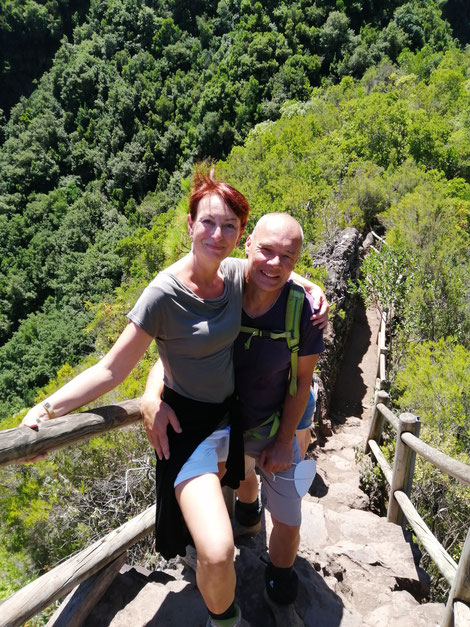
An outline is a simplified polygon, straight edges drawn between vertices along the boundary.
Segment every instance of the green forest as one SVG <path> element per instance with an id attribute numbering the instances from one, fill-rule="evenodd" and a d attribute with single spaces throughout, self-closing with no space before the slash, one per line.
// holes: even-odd
<path id="1" fill-rule="evenodd" d="M 364 278 L 354 289 L 391 312 L 391 394 L 395 410 L 416 412 L 423 422 L 421 437 L 456 458 L 470 462 L 470 10 L 465 0 L 355 1 L 312 0 L 253 2 L 246 0 L 82 0 L 6 0 L 0 7 L 0 428 L 16 427 L 28 408 L 105 354 L 125 325 L 125 315 L 150 279 L 187 249 L 184 234 L 190 176 L 197 160 L 215 159 L 219 173 L 246 194 L 252 208 L 248 229 L 267 211 L 288 211 L 303 224 L 307 244 L 298 269 L 319 279 L 323 273 L 312 268 L 311 254 L 333 240 L 338 231 L 352 225 L 365 234 L 374 228 L 386 242 L 364 260 Z M 149 474 L 153 459 L 141 430 L 132 428 L 57 453 L 39 464 L 3 469 L 0 484 L 0 599 L 71 554 L 146 507 L 153 497 Z M 432 531 L 457 560 L 470 517 L 466 491 L 424 465 L 418 467 L 414 498 Z M 126 382 L 96 405 L 139 396 L 157 351 L 153 347 Z M 151 562 L 150 548 L 142 544 L 134 559 Z M 122 476 L 126 468 L 137 469 L 124 489 Z M 435 595 L 446 589 L 438 580 Z"/>

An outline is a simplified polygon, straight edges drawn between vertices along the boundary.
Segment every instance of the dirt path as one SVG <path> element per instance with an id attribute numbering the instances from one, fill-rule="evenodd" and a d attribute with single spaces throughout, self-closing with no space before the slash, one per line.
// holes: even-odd
<path id="1" fill-rule="evenodd" d="M 362 448 L 368 432 L 372 409 L 377 366 L 379 319 L 376 309 L 366 309 L 361 301 L 356 308 L 354 319 L 347 348 L 332 397 L 330 415 L 334 433 L 323 446 L 314 450 L 314 456 L 317 462 L 317 474 L 310 493 L 317 503 L 337 511 L 345 511 L 350 508 L 364 510 L 368 508 L 368 500 L 360 488 L 360 477 L 359 470 L 355 463 L 355 449 Z"/>
<path id="2" fill-rule="evenodd" d="M 338 382 L 333 393 L 330 412 L 333 423 L 342 423 L 346 417 L 353 416 L 360 418 L 365 422 L 370 419 L 373 400 L 377 363 L 377 337 L 379 330 L 379 315 L 376 309 L 366 309 L 361 300 L 356 309 L 349 341 L 338 378 Z"/>

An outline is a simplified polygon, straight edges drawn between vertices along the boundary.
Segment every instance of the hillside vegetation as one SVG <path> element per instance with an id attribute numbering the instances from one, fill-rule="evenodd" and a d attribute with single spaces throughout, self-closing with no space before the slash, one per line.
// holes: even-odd
<path id="1" fill-rule="evenodd" d="M 183 2 L 95 1 L 80 4 L 81 12 L 72 15 L 68 2 L 7 2 L 0 13 L 0 29 L 22 32 L 28 22 L 11 16 L 40 16 L 52 43 L 65 34 L 50 65 L 28 97 L 22 97 L 2 119 L 0 130 L 0 419 L 3 429 L 17 424 L 28 406 L 98 359 L 109 348 L 125 324 L 125 315 L 149 279 L 186 249 L 185 224 L 189 178 L 195 159 L 216 158 L 219 172 L 248 196 L 252 209 L 249 227 L 266 211 L 289 211 L 303 223 L 307 244 L 298 269 L 314 275 L 309 254 L 348 225 L 365 232 L 372 227 L 385 234 L 387 245 L 366 259 L 364 295 L 392 309 L 392 391 L 398 407 L 426 417 L 422 436 L 468 463 L 470 400 L 470 241 L 470 50 L 462 48 L 436 2 L 251 2 L 234 0 Z M 142 433 L 136 429 L 102 438 L 55 455 L 37 465 L 3 470 L 0 491 L 0 593 L 4 595 L 148 505 L 151 495 L 151 456 Z M 422 486 L 423 514 L 457 558 L 470 513 L 464 493 L 422 467 L 417 474 Z M 153 347 L 128 380 L 98 404 L 138 396 L 156 354 Z M 21 55 L 12 42 L 1 52 L 3 82 Z M 458 503 L 456 524 L 440 510 L 445 498 Z M 123 467 L 136 479 L 122 483 Z M 452 17 L 458 2 L 442 7 Z M 143 547 L 135 559 L 150 560 Z M 457 34 L 466 42 L 463 28 Z"/>
<path id="2" fill-rule="evenodd" d="M 189 174 L 195 159 L 227 157 L 233 145 L 240 144 L 256 123 L 280 118 L 282 104 L 289 99 L 308 100 L 313 86 L 336 81 L 346 76 L 359 77 L 371 66 L 386 58 L 395 63 L 403 49 L 416 50 L 425 45 L 430 52 L 442 51 L 452 44 L 452 33 L 435 2 L 410 2 L 368 3 L 344 2 L 340 11 L 334 2 L 284 2 L 252 3 L 247 0 L 153 1 L 94 0 L 88 4 L 80 2 L 81 14 L 73 15 L 68 2 L 6 2 L 0 26 L 6 34 L 3 55 L 3 81 L 7 80 L 20 57 L 25 64 L 22 41 L 36 33 L 50 33 L 49 42 L 56 41 L 61 29 L 67 36 L 71 23 L 80 22 L 69 37 L 64 37 L 48 71 L 42 75 L 30 97 L 20 99 L 0 128 L 3 141 L 0 154 L 0 331 L 0 417 L 31 403 L 37 390 L 67 360 L 74 364 L 92 349 L 93 337 L 83 332 L 93 315 L 89 306 L 101 302 L 121 282 L 132 253 L 126 247 L 124 258 L 118 243 L 141 227 L 154 226 L 158 215 L 173 209 L 182 196 L 181 179 Z M 34 58 L 50 58 L 50 46 L 45 42 Z"/>

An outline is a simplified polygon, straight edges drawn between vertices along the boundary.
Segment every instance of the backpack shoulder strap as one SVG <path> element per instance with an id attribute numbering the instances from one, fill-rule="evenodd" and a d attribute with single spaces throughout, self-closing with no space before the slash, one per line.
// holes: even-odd
<path id="1" fill-rule="evenodd" d="M 285 331 L 274 331 L 245 326 L 241 326 L 240 332 L 249 334 L 244 344 L 245 349 L 249 349 L 251 341 L 253 337 L 267 337 L 274 340 L 285 338 L 289 349 L 291 353 L 291 366 L 289 376 L 289 394 L 294 397 L 297 392 L 297 378 L 298 356 L 300 337 L 300 322 L 305 294 L 304 289 L 298 284 L 291 282 L 287 301 L 285 320 Z"/>
<path id="2" fill-rule="evenodd" d="M 297 376 L 298 356 L 300 337 L 300 322 L 305 294 L 304 289 L 293 281 L 290 286 L 286 310 L 285 326 L 286 334 L 286 340 L 291 353 L 291 363 L 289 393 L 291 396 L 295 396 L 297 392 Z"/>

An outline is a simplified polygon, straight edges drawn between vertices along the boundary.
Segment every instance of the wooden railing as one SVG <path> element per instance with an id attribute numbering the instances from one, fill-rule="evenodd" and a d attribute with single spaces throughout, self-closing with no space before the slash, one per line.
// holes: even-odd
<path id="1" fill-rule="evenodd" d="M 409 499 L 413 478 L 416 453 L 447 474 L 470 486 L 470 467 L 448 456 L 419 440 L 419 418 L 409 413 L 397 417 L 387 406 L 390 397 L 386 391 L 386 317 L 383 315 L 379 338 L 379 349 L 376 390 L 373 414 L 365 451 L 373 453 L 391 487 L 387 517 L 390 522 L 402 525 L 404 515 L 422 544 L 451 586 L 442 627 L 461 627 L 470 625 L 470 529 L 458 565 L 436 539 Z M 0 627 L 18 627 L 57 600 L 69 595 L 48 623 L 49 627 L 69 627 L 80 625 L 123 564 L 127 549 L 154 530 L 155 508 L 154 504 L 144 512 L 19 590 L 0 604 Z M 42 424 L 37 432 L 24 427 L 0 431 L 0 466 L 11 464 L 82 441 L 111 430 L 129 425 L 140 420 L 140 398 L 118 404 L 60 418 Z M 397 432 L 397 442 L 393 470 L 388 463 L 379 446 L 385 421 L 389 422 Z M 225 497 L 230 512 L 233 505 L 233 491 L 227 489 Z"/>
<path id="2" fill-rule="evenodd" d="M 30 583 L 0 603 L 0 627 L 18 627 L 57 600 L 72 593 L 49 621 L 48 626 L 62 627 L 82 624 L 94 604 L 103 593 L 124 562 L 127 549 L 154 530 L 155 506 L 151 506 L 144 512 Z M 23 427 L 0 431 L 0 466 L 11 464 L 82 441 L 111 430 L 129 425 L 140 420 L 140 398 L 78 414 L 74 414 L 43 423 L 37 431 Z M 90 579 L 94 575 L 93 584 L 90 587 Z"/>
<path id="3" fill-rule="evenodd" d="M 438 541 L 410 501 L 416 453 L 437 468 L 465 485 L 470 486 L 470 466 L 460 462 L 419 440 L 420 421 L 418 417 L 410 413 L 405 413 L 397 417 L 387 406 L 390 399 L 388 393 L 383 389 L 387 387 L 386 372 L 386 316 L 382 315 L 379 337 L 379 345 L 376 389 L 373 413 L 365 448 L 366 453 L 372 452 L 390 486 L 390 495 L 387 516 L 389 522 L 403 524 L 404 516 L 421 543 L 451 587 L 441 627 L 468 627 L 470 623 L 470 527 L 466 538 L 458 565 Z M 393 470 L 379 447 L 385 421 L 391 425 L 397 433 Z"/>
<path id="4" fill-rule="evenodd" d="M 0 627 L 18 627 L 59 599 L 68 596 L 46 625 L 49 627 L 77 627 L 81 625 L 119 571 L 125 560 L 127 550 L 143 538 L 153 532 L 155 525 L 155 504 L 142 513 L 33 581 L 0 603 Z M 140 398 L 59 418 L 41 424 L 38 430 L 21 427 L 0 431 L 0 466 L 19 463 L 36 456 L 86 440 L 114 429 L 121 428 L 137 422 L 141 419 Z M 223 487 L 224 496 L 229 514 L 233 513 L 234 490 Z"/>

